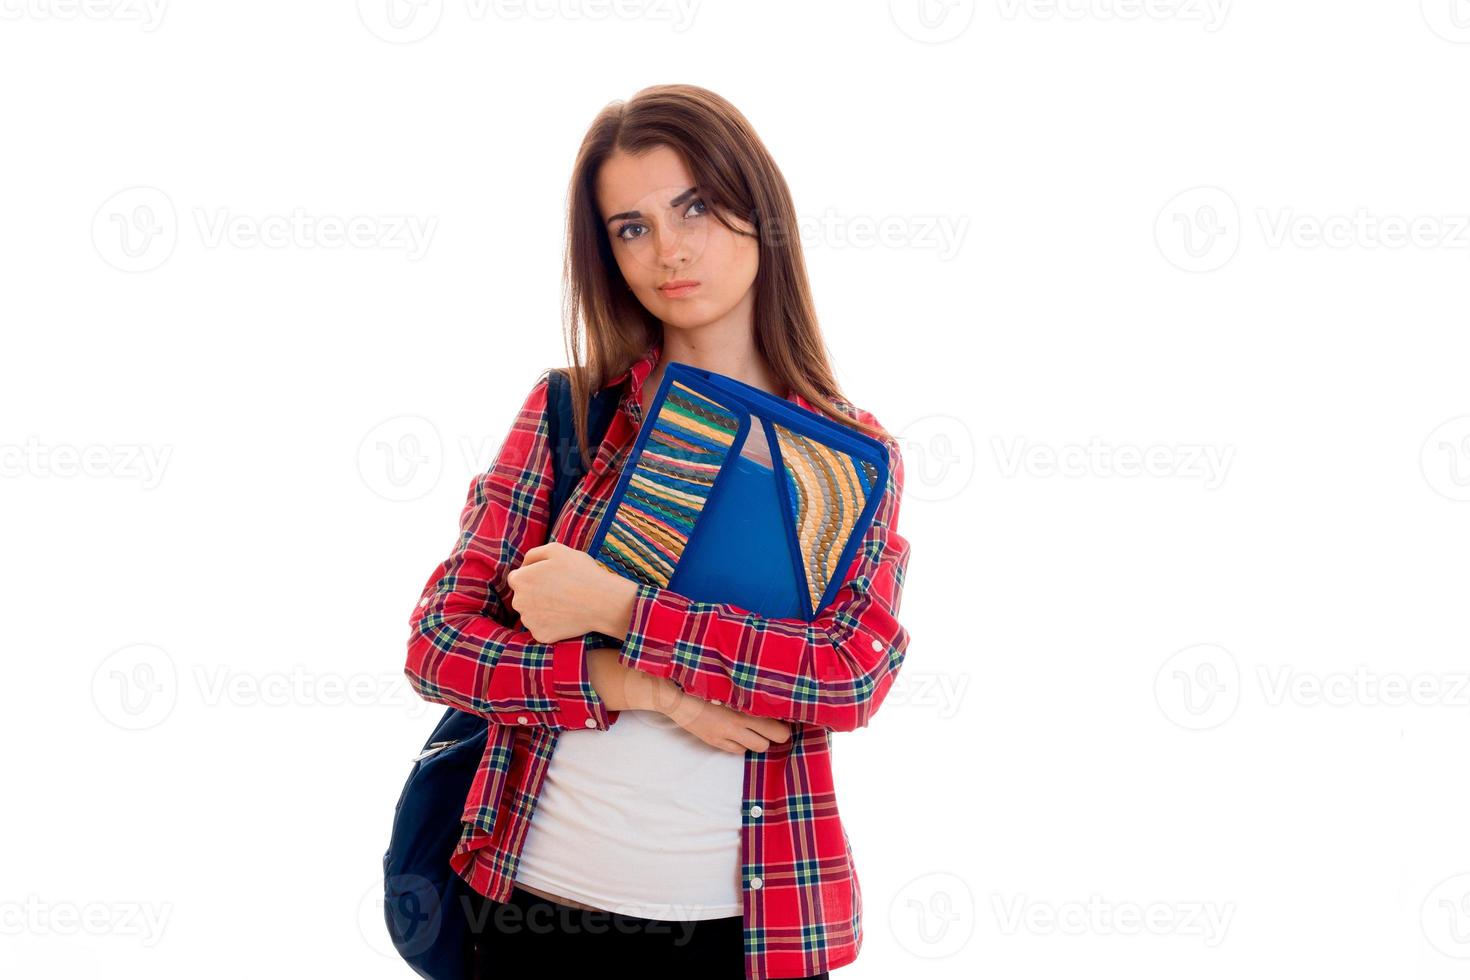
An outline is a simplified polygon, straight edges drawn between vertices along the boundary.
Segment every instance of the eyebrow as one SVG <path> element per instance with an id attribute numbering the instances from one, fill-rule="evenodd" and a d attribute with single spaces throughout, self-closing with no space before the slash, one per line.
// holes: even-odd
<path id="1" fill-rule="evenodd" d="M 676 207 L 683 203 L 697 192 L 698 187 L 691 187 L 678 195 L 668 203 L 670 207 Z M 635 210 L 610 215 L 604 222 L 608 223 L 627 218 L 642 218 L 642 212 Z"/>

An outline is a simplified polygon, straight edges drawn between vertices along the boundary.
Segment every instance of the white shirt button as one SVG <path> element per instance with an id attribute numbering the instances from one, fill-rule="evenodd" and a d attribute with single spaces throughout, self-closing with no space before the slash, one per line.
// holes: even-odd
<path id="1" fill-rule="evenodd" d="M 752 889 L 758 889 L 762 887 L 763 883 L 762 879 L 759 877 L 753 877 L 750 881 L 750 885 Z"/>
<path id="2" fill-rule="evenodd" d="M 880 652 L 883 650 L 884 646 L 882 642 L 878 640 L 873 640 L 871 644 L 872 648 L 875 652 Z"/>
<path id="3" fill-rule="evenodd" d="M 517 720 L 519 724 L 523 725 L 528 724 L 530 720 L 527 715 L 519 715 Z"/>
<path id="4" fill-rule="evenodd" d="M 584 723 L 585 727 L 592 728 L 597 728 L 597 723 L 594 718 L 588 717 Z"/>
<path id="5" fill-rule="evenodd" d="M 753 805 L 750 809 L 750 815 L 753 817 L 758 818 L 762 815 L 763 811 L 762 807 L 758 805 Z"/>
<path id="6" fill-rule="evenodd" d="M 427 596 L 422 598 L 419 604 L 420 609 L 428 605 L 429 599 Z"/>

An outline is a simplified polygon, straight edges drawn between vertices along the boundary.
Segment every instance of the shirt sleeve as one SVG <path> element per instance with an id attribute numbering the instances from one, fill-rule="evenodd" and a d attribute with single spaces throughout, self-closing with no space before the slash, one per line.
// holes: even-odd
<path id="1" fill-rule="evenodd" d="M 889 478 L 872 522 L 833 601 L 811 623 L 799 618 L 767 618 L 732 604 L 695 601 L 667 589 L 640 582 L 619 659 L 625 665 L 672 680 L 686 693 L 751 714 L 847 731 L 866 726 L 886 696 L 904 659 L 910 636 L 897 619 L 911 546 L 897 528 L 903 481 L 903 462 L 896 442 L 888 436 Z"/>
<path id="2" fill-rule="evenodd" d="M 608 728 L 620 713 L 606 708 L 589 681 L 586 652 L 609 643 L 595 633 L 551 643 L 538 643 L 511 606 L 507 574 L 522 563 L 525 551 L 548 541 L 553 474 L 546 418 L 549 386 L 544 372 L 523 404 L 490 469 L 474 478 L 459 520 L 460 534 L 452 553 L 431 573 L 411 616 L 405 673 L 414 691 L 425 700 L 455 707 L 503 725 L 536 725 L 557 729 Z"/>

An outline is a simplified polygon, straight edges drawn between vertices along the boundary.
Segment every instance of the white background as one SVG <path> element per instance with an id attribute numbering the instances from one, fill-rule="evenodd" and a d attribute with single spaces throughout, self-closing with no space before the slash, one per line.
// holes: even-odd
<path id="1" fill-rule="evenodd" d="M 734 101 L 765 140 L 794 192 L 819 311 L 845 392 L 901 438 L 908 477 L 900 530 L 914 544 L 902 613 L 913 639 L 898 683 L 868 729 L 836 737 L 839 797 L 865 891 L 865 947 L 840 977 L 1462 977 L 1470 955 L 1467 596 L 1470 496 L 1466 79 L 1470 79 L 1470 3 L 1175 0 L 936 0 L 862 4 L 644 0 L 620 6 L 430 2 L 393 27 L 384 4 L 0 1 L 0 233 L 5 375 L 0 391 L 5 676 L 0 698 L 7 775 L 0 860 L 0 975 L 22 977 L 407 976 L 382 931 L 380 862 L 401 780 L 440 708 L 416 701 L 401 675 L 411 604 L 452 543 L 469 480 L 488 464 L 537 373 L 562 361 L 558 302 L 565 186 L 580 137 L 600 106 L 654 82 L 696 82 Z M 335 247 L 320 236 L 354 218 L 364 237 Z"/>

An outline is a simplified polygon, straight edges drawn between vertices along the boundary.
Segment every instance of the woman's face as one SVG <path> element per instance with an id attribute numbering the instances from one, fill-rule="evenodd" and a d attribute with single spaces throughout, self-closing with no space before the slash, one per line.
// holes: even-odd
<path id="1" fill-rule="evenodd" d="M 595 181 L 598 204 L 620 272 L 640 302 L 666 325 L 691 328 L 719 321 L 738 308 L 751 306 L 751 289 L 758 267 L 757 238 L 732 232 L 709 212 L 680 156 L 668 146 L 659 146 L 635 156 L 618 150 L 605 161 Z M 665 289 L 660 286 L 681 281 L 697 283 L 693 287 Z M 732 218 L 732 222 L 749 233 L 755 230 L 749 223 Z"/>

